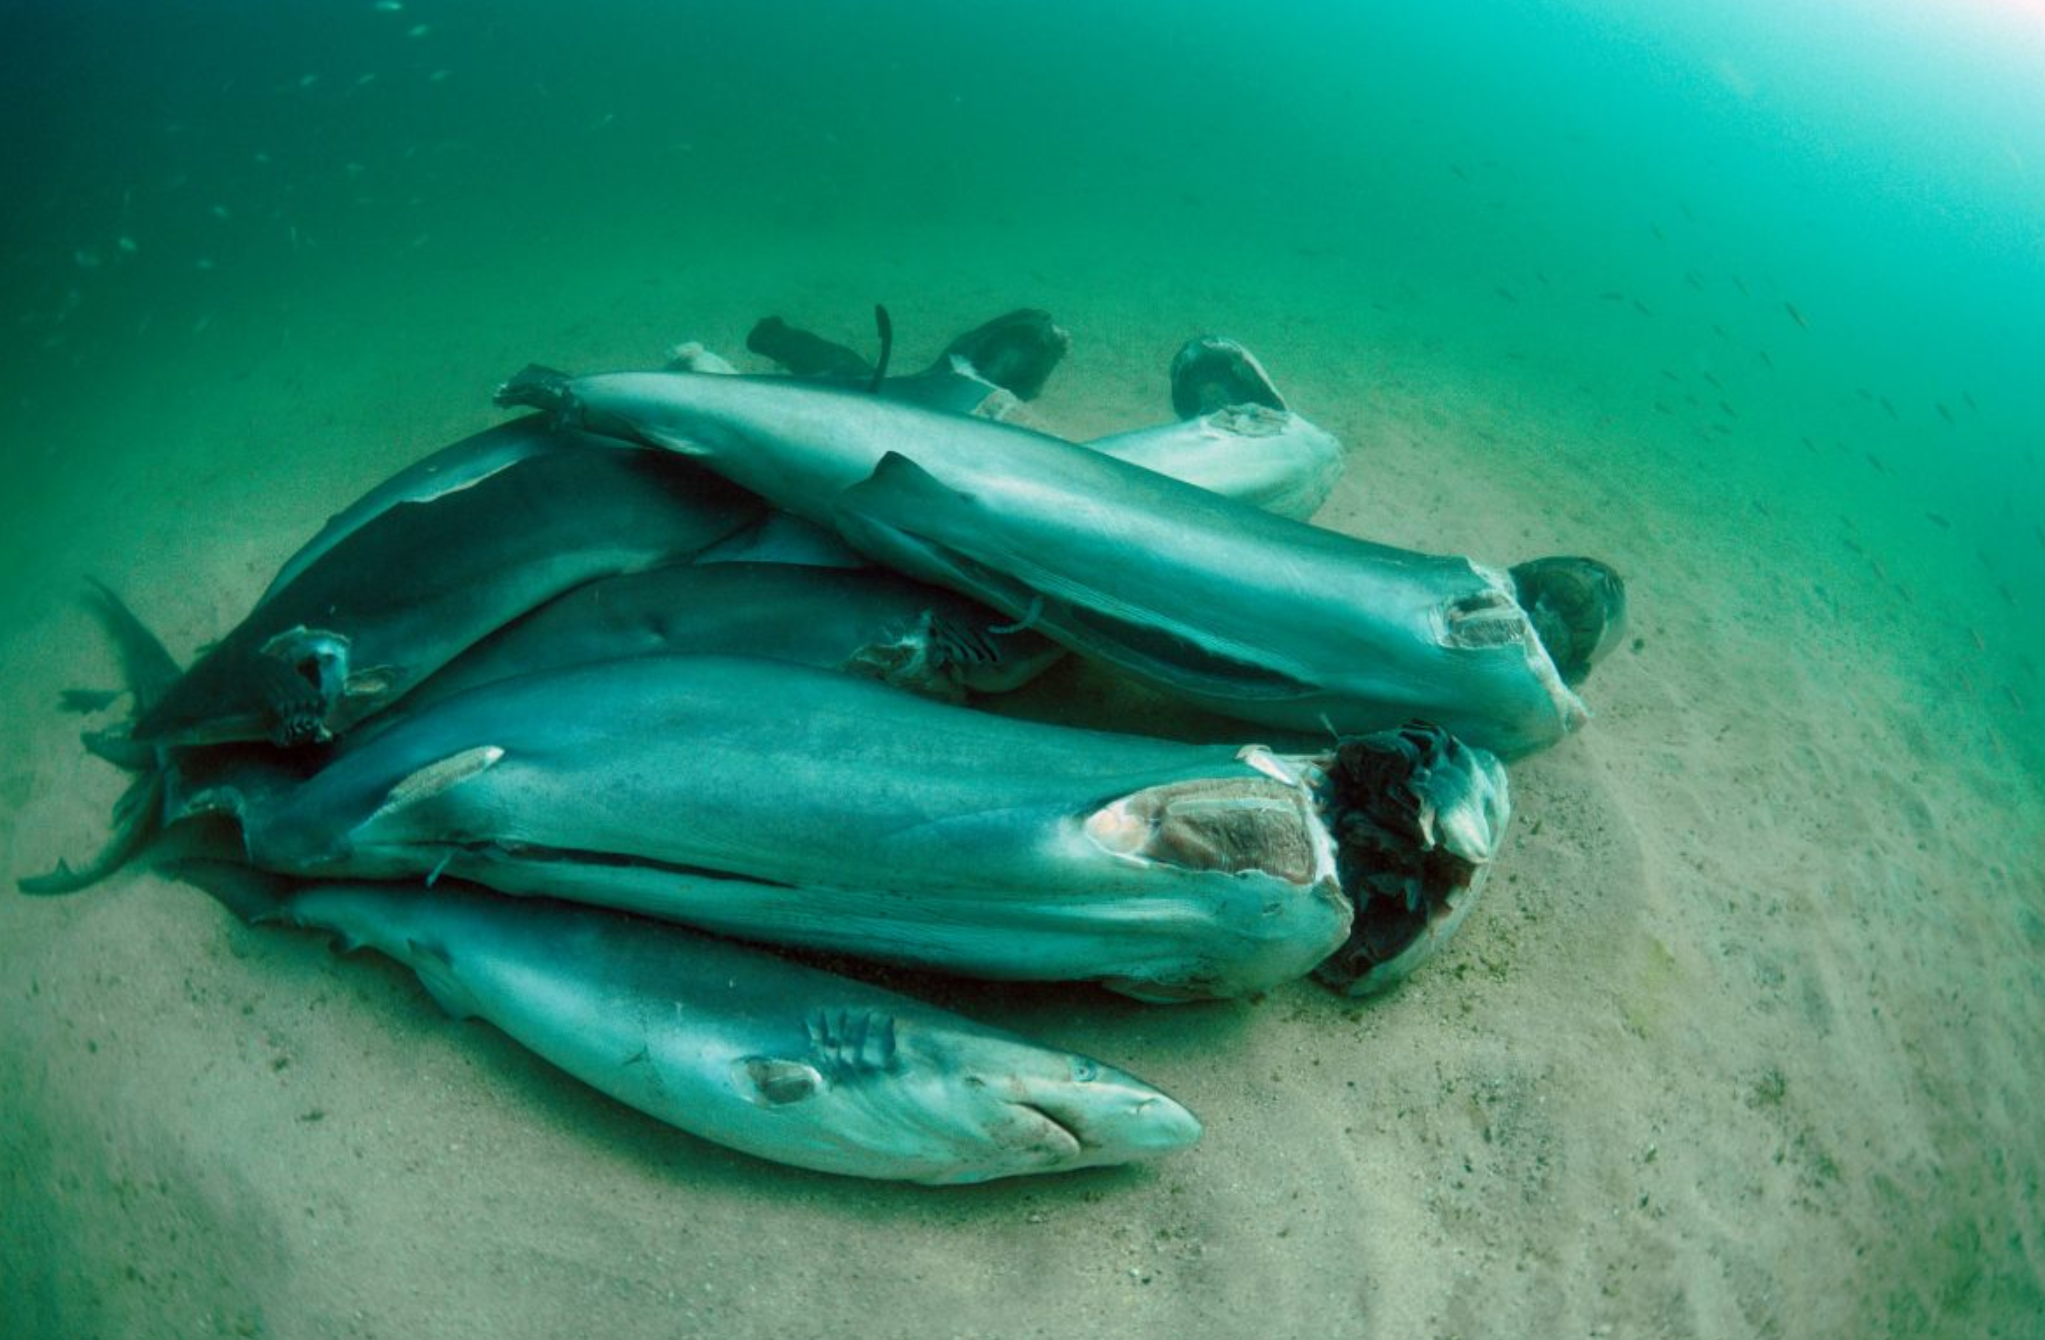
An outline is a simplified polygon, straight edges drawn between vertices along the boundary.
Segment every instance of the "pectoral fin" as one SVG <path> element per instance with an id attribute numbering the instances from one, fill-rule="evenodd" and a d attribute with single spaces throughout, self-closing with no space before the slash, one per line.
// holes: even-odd
<path id="1" fill-rule="evenodd" d="M 869 477 L 834 499 L 835 521 L 850 542 L 883 563 L 971 596 L 1016 618 L 1015 628 L 1035 628 L 1064 645 L 1186 691 L 1239 698 L 1286 699 L 1314 692 L 1312 684 L 1272 654 L 1188 625 L 1123 593 L 1116 571 L 1084 572 L 1077 561 L 1063 566 L 1055 531 L 1039 527 L 1034 518 L 950 487 L 905 456 L 889 452 Z M 1143 564 L 1149 556 L 1131 553 L 1128 564 Z"/>
<path id="2" fill-rule="evenodd" d="M 443 945 L 411 938 L 407 943 L 404 958 L 431 996 L 452 1019 L 465 1019 L 478 1016 L 479 1008 L 472 994 L 456 973 L 449 953 Z"/>

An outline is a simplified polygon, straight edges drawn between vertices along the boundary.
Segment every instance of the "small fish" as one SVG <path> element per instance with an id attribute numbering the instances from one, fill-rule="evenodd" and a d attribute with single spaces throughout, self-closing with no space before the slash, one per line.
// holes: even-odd
<path id="1" fill-rule="evenodd" d="M 1970 625 L 1966 630 L 1978 651 L 1985 653 L 1987 649 L 1987 645 L 1981 633 Z"/>
<path id="2" fill-rule="evenodd" d="M 1702 378 L 1715 389 L 1722 391 L 1725 389 L 1722 383 L 1713 373 L 1706 371 L 1701 374 Z"/>
<path id="3" fill-rule="evenodd" d="M 1802 329 L 1808 329 L 1808 322 L 1794 303 L 1785 300 L 1783 307 L 1789 317 Z"/>
<path id="4" fill-rule="evenodd" d="M 1644 316 L 1653 316 L 1654 314 L 1651 308 L 1638 299 L 1633 299 L 1632 305 L 1638 313 Z"/>
<path id="5" fill-rule="evenodd" d="M 1693 270 L 1686 272 L 1685 277 L 1686 283 L 1695 290 L 1702 291 L 1706 288 L 1700 275 Z"/>
<path id="6" fill-rule="evenodd" d="M 1737 274 L 1729 276 L 1731 281 L 1742 297 L 1749 296 L 1749 291 L 1747 285 Z"/>
<path id="7" fill-rule="evenodd" d="M 1941 401 L 1935 401 L 1934 406 L 1937 413 L 1949 424 L 1955 424 L 1956 420 L 1948 407 Z"/>
<path id="8" fill-rule="evenodd" d="M 1854 538 L 1850 536 L 1841 536 L 1841 542 L 1848 550 L 1856 555 L 1866 557 L 1866 552 L 1862 545 Z"/>
<path id="9" fill-rule="evenodd" d="M 1874 452 L 1863 452 L 1864 456 L 1873 468 L 1879 472 L 1885 474 L 1889 473 L 1888 467 Z"/>
<path id="10" fill-rule="evenodd" d="M 1774 365 L 1771 355 L 1765 350 L 1756 350 L 1757 361 L 1766 368 L 1773 371 Z"/>
<path id="11" fill-rule="evenodd" d="M 2019 715 L 2027 714 L 2026 706 L 2014 687 L 2006 684 L 2002 687 L 2008 700 Z"/>
<path id="12" fill-rule="evenodd" d="M 1497 286 L 1494 291 L 1502 299 L 1509 302 L 1517 302 L 1519 297 L 1510 289 L 1504 286 Z"/>
<path id="13" fill-rule="evenodd" d="M 1625 300 L 1627 295 L 1620 291 L 1607 291 L 1599 294 L 1601 301 L 1612 302 L 1620 302 Z"/>
<path id="14" fill-rule="evenodd" d="M 1666 243 L 1666 235 L 1662 227 L 1657 223 L 1651 222 L 1649 226 L 1652 235 L 1658 243 Z"/>
<path id="15" fill-rule="evenodd" d="M 1881 406 L 1891 419 L 1898 419 L 1899 416 L 1892 402 L 1885 395 L 1878 398 Z"/>
<path id="16" fill-rule="evenodd" d="M 1731 418 L 1737 418 L 1738 415 L 1734 408 L 1726 401 L 1722 399 L 1718 401 L 1718 406 L 1722 413 Z"/>
<path id="17" fill-rule="evenodd" d="M 1944 530 L 1949 530 L 1951 526 L 1950 520 L 1940 513 L 1927 510 L 1924 514 L 1927 519 L 1938 528 Z"/>
<path id="18" fill-rule="evenodd" d="M 2007 583 L 1998 583 L 1998 592 L 2005 603 L 2013 608 L 2017 607 L 2018 603 Z"/>
<path id="19" fill-rule="evenodd" d="M 404 6 L 400 0 L 376 0 L 372 7 L 374 11 L 382 13 L 397 13 L 402 11 Z"/>
<path id="20" fill-rule="evenodd" d="M 1978 405 L 1974 397 L 1970 392 L 1963 390 L 1961 394 L 1965 404 L 1970 411 L 1978 411 Z"/>
<path id="21" fill-rule="evenodd" d="M 2045 550 L 2045 525 L 2038 525 L 2034 527 L 2034 534 L 2041 548 Z"/>

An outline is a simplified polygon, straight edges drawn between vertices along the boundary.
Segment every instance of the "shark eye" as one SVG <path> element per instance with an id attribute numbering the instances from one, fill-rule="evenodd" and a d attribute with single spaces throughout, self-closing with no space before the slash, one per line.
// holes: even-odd
<path id="1" fill-rule="evenodd" d="M 1097 1063 L 1087 1057 L 1073 1057 L 1071 1063 L 1071 1072 L 1073 1080 L 1083 1083 L 1092 1082 L 1098 1078 L 1100 1069 Z"/>

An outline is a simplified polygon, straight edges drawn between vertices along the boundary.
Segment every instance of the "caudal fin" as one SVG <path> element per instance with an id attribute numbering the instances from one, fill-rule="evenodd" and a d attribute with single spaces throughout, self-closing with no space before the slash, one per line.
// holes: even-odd
<path id="1" fill-rule="evenodd" d="M 134 779 L 113 808 L 113 834 L 98 853 L 82 865 L 75 867 L 61 859 L 55 868 L 43 874 L 18 880 L 21 893 L 39 896 L 54 896 L 80 892 L 116 873 L 159 832 L 165 779 L 162 768 L 152 768 Z"/>
<path id="2" fill-rule="evenodd" d="M 138 774 L 114 806 L 111 837 L 93 857 L 77 867 L 64 860 L 47 873 L 18 880 L 21 892 L 44 897 L 79 892 L 116 873 L 161 830 L 167 777 L 162 754 L 130 740 L 122 728 L 108 731 L 86 732 L 82 738 L 90 753 Z M 93 607 L 113 643 L 138 717 L 150 709 L 182 673 L 160 640 L 106 584 L 92 579 Z"/>

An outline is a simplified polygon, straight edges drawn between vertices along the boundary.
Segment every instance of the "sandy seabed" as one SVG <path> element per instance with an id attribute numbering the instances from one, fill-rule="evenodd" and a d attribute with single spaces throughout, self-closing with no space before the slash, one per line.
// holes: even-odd
<path id="1" fill-rule="evenodd" d="M 564 1078 L 484 1026 L 447 1021 L 401 969 L 333 955 L 314 937 L 241 927 L 201 894 L 135 867 L 84 897 L 0 900 L 0 1334 L 22 1338 L 152 1335 L 906 1337 L 2030 1336 L 2045 1313 L 2045 1124 L 2045 862 L 2039 782 L 2010 753 L 2024 720 L 1897 650 L 1924 612 L 1810 567 L 1787 503 L 1765 533 L 1733 490 L 1715 507 L 1600 430 L 1515 429 L 1511 407 L 1419 356 L 1364 378 L 1354 340 L 1251 316 L 1248 335 L 1300 407 L 1352 445 L 1350 470 L 1321 523 L 1386 541 L 1510 561 L 1544 552 L 1593 552 L 1619 564 L 1634 591 L 1636 641 L 1591 678 L 1592 726 L 1514 770 L 1516 820 L 1484 902 L 1447 953 L 1387 1000 L 1358 1005 L 1301 982 L 1252 1001 L 1151 1009 L 1092 990 L 935 983 L 946 1005 L 1131 1068 L 1197 1110 L 1208 1129 L 1197 1149 L 1149 1166 L 946 1190 L 865 1183 L 776 1167 L 679 1135 Z M 545 290 L 477 325 L 414 322 L 375 352 L 249 320 L 86 405 L 45 406 L 0 607 L 0 838 L 10 879 L 94 844 L 119 781 L 80 751 L 56 690 L 113 680 L 112 658 L 76 596 L 87 572 L 113 580 L 181 655 L 227 629 L 324 515 L 425 450 L 490 422 L 489 384 L 525 360 L 622 364 L 689 333 L 736 347 L 751 315 L 861 310 L 862 295 L 819 282 L 760 297 L 736 278 L 697 297 L 698 327 L 663 328 L 648 303 L 562 329 Z M 894 315 L 925 342 L 1022 299 L 1049 302 L 1079 338 L 1037 418 L 1078 437 L 1155 420 L 1184 309 L 958 286 Z M 1067 673 L 1064 692 L 1099 694 L 1099 679 Z"/>

